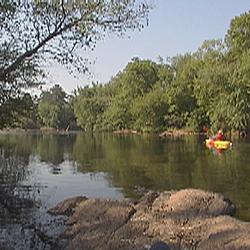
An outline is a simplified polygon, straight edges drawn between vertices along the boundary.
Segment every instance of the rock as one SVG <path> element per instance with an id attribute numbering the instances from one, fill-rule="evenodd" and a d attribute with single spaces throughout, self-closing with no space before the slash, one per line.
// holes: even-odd
<path id="1" fill-rule="evenodd" d="M 81 202 L 87 200 L 87 198 L 86 197 L 78 196 L 80 197 L 75 197 L 67 199 L 59 203 L 54 207 L 49 209 L 48 212 L 50 214 L 65 215 L 69 216 L 73 214 L 73 209 Z"/>
<path id="2" fill-rule="evenodd" d="M 225 214 L 234 215 L 235 211 L 235 206 L 230 201 L 225 199 L 222 195 L 212 193 L 200 190 L 192 189 L 185 189 L 187 190 L 182 190 L 173 194 L 169 196 L 169 192 L 161 194 L 154 202 L 152 206 L 152 212 L 156 211 L 165 213 L 169 213 L 172 215 L 184 217 L 183 216 L 189 217 L 194 216 L 199 216 L 212 215 L 216 216 Z"/>
<path id="3" fill-rule="evenodd" d="M 219 194 L 204 191 L 195 189 L 186 189 L 174 192 L 149 192 L 140 200 L 136 203 L 125 201 L 119 201 L 79 198 L 67 200 L 54 208 L 50 210 L 55 214 L 65 211 L 69 216 L 67 223 L 67 229 L 63 235 L 68 238 L 68 249 L 138 249 L 152 249 L 150 250 L 163 249 L 250 249 L 250 223 L 242 222 L 229 216 L 234 215 L 235 207 L 231 201 Z"/>

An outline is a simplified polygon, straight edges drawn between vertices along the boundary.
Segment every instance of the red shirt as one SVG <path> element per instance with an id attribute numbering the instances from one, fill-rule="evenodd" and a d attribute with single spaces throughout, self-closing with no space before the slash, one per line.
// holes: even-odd
<path id="1" fill-rule="evenodd" d="M 216 136 L 216 140 L 223 140 L 224 137 L 222 132 L 218 132 Z"/>

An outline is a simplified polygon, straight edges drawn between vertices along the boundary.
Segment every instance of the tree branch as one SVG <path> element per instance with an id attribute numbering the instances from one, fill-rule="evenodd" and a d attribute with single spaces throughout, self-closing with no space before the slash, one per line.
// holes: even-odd
<path id="1" fill-rule="evenodd" d="M 81 20 L 75 20 L 75 21 L 64 26 L 63 28 L 56 30 L 50 34 L 36 46 L 32 49 L 27 51 L 16 59 L 16 61 L 14 62 L 6 68 L 1 70 L 0 73 L 0 80 L 4 80 L 7 75 L 11 72 L 13 71 L 26 59 L 33 56 L 38 50 L 54 38 L 58 36 L 67 30 L 71 28 L 79 22 Z"/>

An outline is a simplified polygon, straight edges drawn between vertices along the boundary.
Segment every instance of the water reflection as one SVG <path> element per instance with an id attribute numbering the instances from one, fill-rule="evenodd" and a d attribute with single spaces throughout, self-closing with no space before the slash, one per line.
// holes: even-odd
<path id="1" fill-rule="evenodd" d="M 6 149 L 0 148 L 0 203 L 1 209 L 0 216 L 1 224 L 9 223 L 10 219 L 16 220 L 20 219 L 23 211 L 27 212 L 29 209 L 34 207 L 35 205 L 32 199 L 29 198 L 32 196 L 33 188 L 31 189 L 29 185 L 25 186 L 26 185 L 20 186 L 19 183 L 24 181 L 27 175 L 29 174 L 27 169 L 24 166 L 28 165 L 29 159 L 29 155 L 25 153 L 20 155 L 20 154 L 16 148 L 8 147 Z"/>
<path id="2" fill-rule="evenodd" d="M 9 209 L 2 209 L 1 219 L 6 218 L 6 214 L 16 203 L 8 203 L 2 201 L 4 196 L 8 200 L 18 201 L 21 196 L 30 201 L 29 206 L 46 208 L 65 198 L 76 195 L 86 195 L 90 197 L 120 198 L 125 197 L 139 197 L 134 186 L 139 186 L 147 189 L 164 190 L 178 189 L 190 187 L 201 188 L 225 194 L 237 204 L 239 217 L 246 220 L 250 220 L 250 193 L 245 191 L 250 188 L 249 178 L 250 174 L 249 155 L 250 144 L 246 142 L 235 142 L 233 148 L 224 152 L 219 156 L 212 153 L 204 145 L 204 138 L 190 137 L 161 139 L 155 136 L 127 136 L 107 134 L 93 134 L 78 133 L 65 135 L 55 134 L 34 134 L 0 135 L 0 173 L 1 197 L 0 202 L 2 207 L 9 207 Z"/>

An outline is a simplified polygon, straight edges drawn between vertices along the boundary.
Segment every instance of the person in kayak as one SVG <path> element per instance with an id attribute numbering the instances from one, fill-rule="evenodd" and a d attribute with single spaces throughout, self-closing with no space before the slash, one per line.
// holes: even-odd
<path id="1" fill-rule="evenodd" d="M 210 138 L 211 141 L 220 141 L 224 139 L 223 130 L 221 129 L 219 129 L 217 133 L 215 134 L 217 135 L 214 135 L 211 137 Z"/>
<path id="2" fill-rule="evenodd" d="M 221 129 L 219 129 L 216 135 L 215 140 L 223 140 L 224 139 L 223 130 Z"/>

